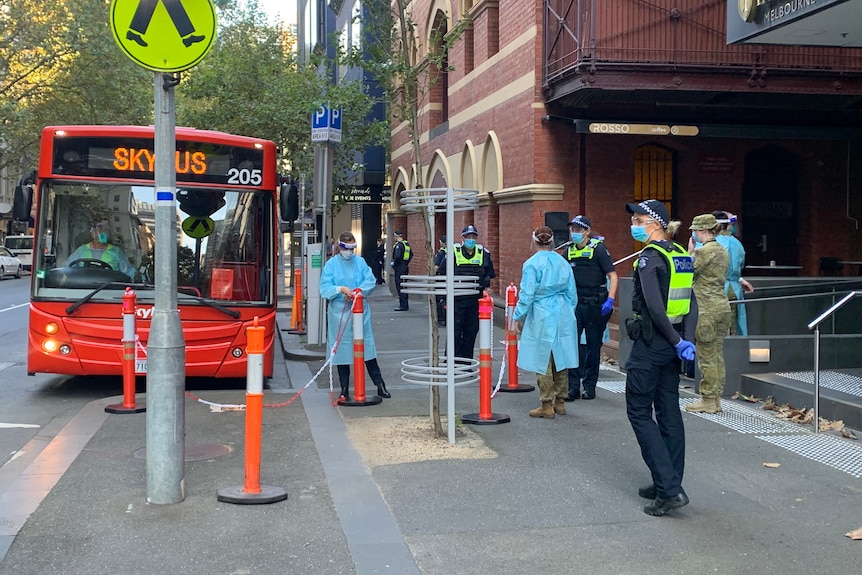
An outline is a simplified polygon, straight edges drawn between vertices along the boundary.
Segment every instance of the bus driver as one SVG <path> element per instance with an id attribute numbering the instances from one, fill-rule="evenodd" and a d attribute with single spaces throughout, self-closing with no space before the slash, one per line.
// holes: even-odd
<path id="1" fill-rule="evenodd" d="M 123 273 L 133 280 L 136 270 L 124 253 L 119 247 L 109 243 L 109 223 L 103 220 L 92 223 L 90 229 L 91 241 L 78 247 L 65 261 L 64 266 L 68 266 L 82 260 L 94 260 L 104 262 L 112 269 Z"/>

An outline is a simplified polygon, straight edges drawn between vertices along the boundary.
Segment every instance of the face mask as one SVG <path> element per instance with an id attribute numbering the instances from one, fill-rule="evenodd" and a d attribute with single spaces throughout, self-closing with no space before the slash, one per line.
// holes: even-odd
<path id="1" fill-rule="evenodd" d="M 339 253 L 341 257 L 345 259 L 345 260 L 349 260 L 353 258 L 355 254 L 351 251 L 340 251 Z"/>
<path id="2" fill-rule="evenodd" d="M 581 233 L 573 232 L 569 235 L 571 236 L 571 240 L 576 244 L 578 244 L 582 242 L 585 236 Z"/>
<path id="3" fill-rule="evenodd" d="M 631 225 L 631 234 L 634 240 L 641 242 L 645 242 L 648 240 L 649 236 L 645 229 L 645 226 L 639 226 Z"/>
<path id="4" fill-rule="evenodd" d="M 699 240 L 699 236 L 696 234 L 692 234 L 692 240 L 694 245 L 694 249 L 696 250 L 702 247 L 703 243 Z"/>
<path id="5" fill-rule="evenodd" d="M 474 249 L 476 246 L 477 240 L 475 239 L 466 239 L 465 238 L 464 243 L 465 248 L 470 249 Z"/>
<path id="6" fill-rule="evenodd" d="M 736 224 L 731 224 L 733 225 L 729 226 L 728 230 L 732 235 L 736 235 L 738 230 Z"/>
<path id="7" fill-rule="evenodd" d="M 98 242 L 104 244 L 108 243 L 108 234 L 103 232 L 99 232 L 101 233 L 98 233 Z"/>

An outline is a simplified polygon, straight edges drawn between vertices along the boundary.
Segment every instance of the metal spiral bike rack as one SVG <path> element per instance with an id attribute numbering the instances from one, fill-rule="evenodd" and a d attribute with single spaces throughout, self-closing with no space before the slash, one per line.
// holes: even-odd
<path id="1" fill-rule="evenodd" d="M 479 382 L 479 361 L 471 358 L 459 358 L 454 356 L 454 297 L 480 294 L 479 276 L 454 276 L 454 257 L 446 257 L 446 275 L 407 275 L 402 277 L 401 289 L 403 293 L 446 297 L 446 355 L 437 366 L 431 365 L 434 352 L 430 318 L 428 331 L 429 351 L 426 357 L 406 359 L 402 363 L 402 380 L 408 383 L 432 386 L 439 385 L 447 387 L 447 428 L 449 442 L 455 444 L 455 408 L 454 395 L 455 387 Z M 427 213 L 432 234 L 431 245 L 436 247 L 436 240 L 433 236 L 435 214 L 446 213 L 447 255 L 452 256 L 454 243 L 454 212 L 476 209 L 478 202 L 478 191 L 458 188 L 426 188 L 422 189 L 405 190 L 401 192 L 401 209 L 406 212 Z M 446 358 L 454 358 L 451 362 Z"/>

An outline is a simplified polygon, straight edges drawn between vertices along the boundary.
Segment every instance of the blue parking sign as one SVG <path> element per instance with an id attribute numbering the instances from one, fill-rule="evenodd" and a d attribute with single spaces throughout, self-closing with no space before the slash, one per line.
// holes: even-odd
<path id="1" fill-rule="evenodd" d="M 312 114 L 311 123 L 311 142 L 327 142 L 329 138 L 330 111 L 326 105 L 322 104 L 319 109 Z"/>

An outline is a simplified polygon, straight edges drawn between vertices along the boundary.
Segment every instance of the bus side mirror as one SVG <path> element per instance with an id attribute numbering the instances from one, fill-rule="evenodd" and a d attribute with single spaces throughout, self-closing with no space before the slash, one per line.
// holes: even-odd
<path id="1" fill-rule="evenodd" d="M 13 220 L 18 221 L 29 221 L 32 207 L 33 195 L 33 187 L 35 184 L 36 174 L 34 170 L 23 176 L 15 187 L 13 198 Z"/>

